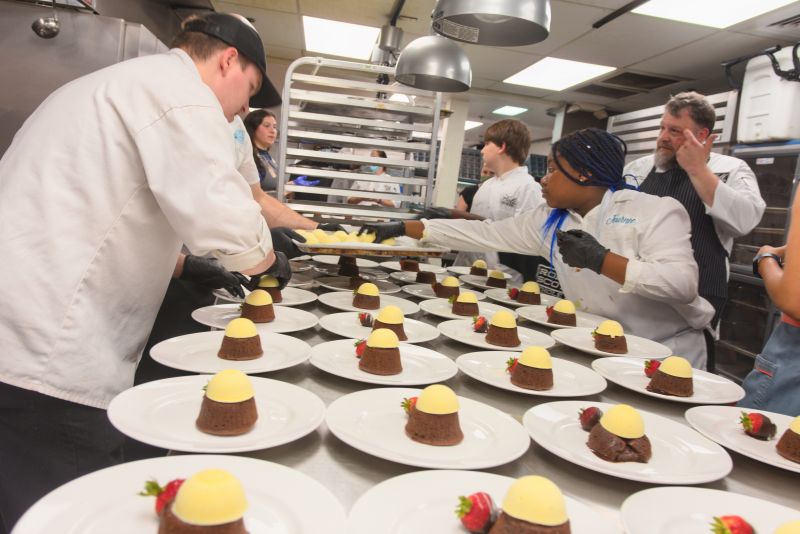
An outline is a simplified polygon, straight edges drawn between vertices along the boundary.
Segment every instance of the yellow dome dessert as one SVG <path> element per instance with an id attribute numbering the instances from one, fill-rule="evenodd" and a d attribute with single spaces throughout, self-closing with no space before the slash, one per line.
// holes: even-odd
<path id="1" fill-rule="evenodd" d="M 262 275 L 259 281 L 258 286 L 260 288 L 273 288 L 279 286 L 279 281 L 274 277 L 270 275 Z"/>
<path id="2" fill-rule="evenodd" d="M 474 293 L 468 292 L 460 293 L 456 300 L 457 302 L 462 303 L 472 303 L 477 304 L 478 300 L 477 301 L 477 297 Z"/>
<path id="3" fill-rule="evenodd" d="M 459 287 L 460 285 L 458 279 L 452 276 L 447 276 L 449 277 L 445 277 L 440 284 L 446 287 Z"/>
<path id="4" fill-rule="evenodd" d="M 258 334 L 255 324 L 251 320 L 244 318 L 237 318 L 230 321 L 227 325 L 225 331 L 225 336 L 239 339 L 257 336 Z M 262 291 L 261 293 L 265 293 L 268 299 L 269 295 Z M 255 291 L 247 296 L 250 297 Z"/>
<path id="5" fill-rule="evenodd" d="M 375 319 L 381 323 L 390 324 L 402 324 L 404 320 L 404 316 L 402 310 L 398 307 L 394 305 L 389 305 L 382 308 Z"/>
<path id="6" fill-rule="evenodd" d="M 797 416 L 792 422 L 789 427 L 790 430 L 797 434 L 800 434 L 800 416 Z"/>
<path id="7" fill-rule="evenodd" d="M 488 274 L 489 278 L 500 279 L 505 279 L 505 276 L 503 272 L 498 270 L 490 270 Z"/>
<path id="8" fill-rule="evenodd" d="M 485 269 L 487 268 L 487 263 L 483 260 L 478 259 L 480 260 L 475 260 L 472 265 L 474 267 Z"/>
<path id="9" fill-rule="evenodd" d="M 800 520 L 793 521 L 784 524 L 779 527 L 773 534 L 800 534 Z"/>
<path id="10" fill-rule="evenodd" d="M 273 304 L 273 299 L 267 291 L 263 290 L 257 289 L 248 294 L 245 299 L 245 303 L 255 306 L 262 306 L 266 305 Z M 234 337 L 244 337 L 242 336 L 231 336 Z M 225 334 L 229 335 L 231 334 L 227 334 L 227 329 Z M 254 324 L 252 328 L 255 328 Z"/>
<path id="11" fill-rule="evenodd" d="M 523 292 L 539 294 L 540 292 L 540 287 L 538 283 L 532 281 L 528 281 L 523 284 L 520 290 Z"/>
<path id="12" fill-rule="evenodd" d="M 672 376 L 682 378 L 691 378 L 693 375 L 691 364 L 686 359 L 679 356 L 675 356 L 673 355 L 663 360 L 659 368 L 660 371 Z"/>
<path id="13" fill-rule="evenodd" d="M 359 236 L 358 236 L 356 231 L 355 231 L 348 233 L 346 237 L 343 242 L 353 242 L 351 243 L 359 242 L 360 240 Z"/>
<path id="14" fill-rule="evenodd" d="M 519 364 L 529 367 L 540 369 L 552 369 L 552 363 L 551 356 L 545 348 L 536 346 L 530 346 L 523 350 L 519 359 Z"/>
<path id="15" fill-rule="evenodd" d="M 375 241 L 376 235 L 375 233 L 365 233 L 358 237 L 360 241 L 366 243 L 372 243 Z"/>
<path id="16" fill-rule="evenodd" d="M 173 514 L 182 521 L 191 525 L 202 526 L 220 525 L 233 522 L 241 519 L 249 506 L 242 486 L 238 479 L 226 471 L 215 469 L 209 469 L 198 473 L 187 479 L 178 490 L 171 508 Z"/>
<path id="17" fill-rule="evenodd" d="M 391 330 L 384 328 L 380 328 L 372 331 L 369 336 L 366 343 L 368 347 L 385 349 L 390 348 L 398 348 L 399 342 L 397 335 Z"/>
<path id="18" fill-rule="evenodd" d="M 396 244 L 396 239 L 394 238 L 390 238 L 383 240 L 380 244 L 388 246 L 395 246 Z"/>
<path id="19" fill-rule="evenodd" d="M 232 403 L 241 402 L 254 397 L 254 389 L 247 375 L 241 371 L 234 369 L 227 369 L 217 373 L 211 378 L 206 387 L 206 397 L 214 401 L 224 403 Z"/>
<path id="20" fill-rule="evenodd" d="M 362 283 L 357 290 L 358 294 L 369 296 L 378 296 L 379 292 L 378 288 L 375 284 L 371 283 Z"/>
<path id="21" fill-rule="evenodd" d="M 606 320 L 599 325 L 595 331 L 598 334 L 614 337 L 623 336 L 624 332 L 621 324 L 616 321 L 610 320 Z"/>
<path id="22" fill-rule="evenodd" d="M 576 310 L 575 306 L 573 302 L 568 300 L 562 299 L 557 302 L 553 307 L 554 311 L 561 313 L 568 314 L 575 314 Z"/>
<path id="23" fill-rule="evenodd" d="M 344 242 L 347 240 L 348 236 L 347 232 L 346 232 L 342 230 L 335 231 L 332 237 L 338 241 L 340 242 Z"/>
<path id="24" fill-rule="evenodd" d="M 420 394 L 416 403 L 416 409 L 429 414 L 441 415 L 455 413 L 458 411 L 459 405 L 458 400 L 452 389 L 444 385 L 439 384 L 435 384 L 425 388 Z"/>
<path id="25" fill-rule="evenodd" d="M 555 526 L 565 524 L 568 520 L 564 498 L 559 488 L 547 478 L 539 476 L 524 476 L 514 482 L 507 492 L 502 504 L 502 512 L 522 521 L 545 526 Z"/>
<path id="26" fill-rule="evenodd" d="M 305 244 L 320 244 L 320 240 L 317 237 L 317 236 L 311 233 L 308 233 L 303 236 L 305 239 Z"/>
<path id="27" fill-rule="evenodd" d="M 637 410 L 630 406 L 625 404 L 620 404 L 612 407 L 602 416 L 599 423 L 609 432 L 624 439 L 633 439 L 642 437 L 645 433 L 643 419 Z"/>
<path id="28" fill-rule="evenodd" d="M 495 313 L 492 317 L 490 321 L 490 325 L 495 326 L 502 328 L 516 328 L 516 321 L 513 314 L 510 311 L 502 310 Z"/>
<path id="29" fill-rule="evenodd" d="M 329 235 L 322 229 L 316 229 L 311 232 L 318 239 L 319 243 L 325 244 L 337 241 Z"/>

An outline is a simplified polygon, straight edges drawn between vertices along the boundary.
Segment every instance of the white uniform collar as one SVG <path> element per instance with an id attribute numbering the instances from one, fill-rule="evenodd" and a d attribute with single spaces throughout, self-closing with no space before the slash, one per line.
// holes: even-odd
<path id="1" fill-rule="evenodd" d="M 197 78 L 201 80 L 199 71 L 194 61 L 183 49 L 177 48 L 173 48 L 169 50 L 169 54 L 176 56 L 182 63 L 188 67 L 192 67 L 190 69 Z"/>
<path id="2" fill-rule="evenodd" d="M 496 179 L 501 180 L 512 175 L 513 174 L 519 173 L 521 170 L 527 174 L 527 168 L 522 166 L 521 166 L 514 168 L 501 175 L 495 177 Z"/>

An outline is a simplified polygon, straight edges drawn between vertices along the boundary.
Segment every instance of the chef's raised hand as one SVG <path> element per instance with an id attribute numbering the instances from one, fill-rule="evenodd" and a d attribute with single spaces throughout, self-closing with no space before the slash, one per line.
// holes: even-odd
<path id="1" fill-rule="evenodd" d="M 270 231 L 274 250 L 283 252 L 289 259 L 300 256 L 304 254 L 296 245 L 293 240 L 301 242 L 305 242 L 305 238 L 293 230 L 281 227 L 272 229 Z"/>
<path id="2" fill-rule="evenodd" d="M 599 243 L 592 235 L 580 230 L 570 230 L 565 232 L 557 230 L 557 242 L 563 261 L 568 265 L 575 268 L 587 268 L 599 274 L 602 268 L 603 262 L 609 250 Z"/>
<path id="3" fill-rule="evenodd" d="M 275 257 L 274 263 L 263 273 L 252 276 L 246 286 L 250 291 L 257 289 L 262 275 L 270 275 L 277 279 L 279 283 L 279 289 L 283 289 L 291 279 L 292 275 L 292 271 L 290 262 L 288 258 L 284 253 L 277 250 L 273 250 Z"/>
<path id="4" fill-rule="evenodd" d="M 710 134 L 704 141 L 700 142 L 688 128 L 683 131 L 684 137 L 684 143 L 676 150 L 676 159 L 679 165 L 689 174 L 695 174 L 703 170 L 707 164 L 713 143 L 718 138 L 717 134 Z"/>
<path id="5" fill-rule="evenodd" d="M 357 235 L 359 236 L 363 234 L 375 234 L 375 243 L 380 243 L 387 239 L 400 236 L 405 235 L 405 225 L 403 221 L 393 221 L 395 222 L 377 223 L 368 223 L 362 226 L 358 231 Z"/>
<path id="6" fill-rule="evenodd" d="M 243 298 L 244 294 L 242 289 L 242 285 L 248 282 L 247 278 L 239 273 L 227 271 L 216 258 L 210 258 L 187 255 L 184 260 L 182 272 L 179 279 L 192 282 L 212 289 L 223 288 L 233 295 Z"/>

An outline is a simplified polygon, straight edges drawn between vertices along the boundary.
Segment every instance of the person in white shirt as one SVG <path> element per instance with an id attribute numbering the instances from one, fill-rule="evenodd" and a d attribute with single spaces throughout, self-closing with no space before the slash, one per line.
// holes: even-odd
<path id="1" fill-rule="evenodd" d="M 400 184 L 375 181 L 360 180 L 352 182 L 351 191 L 359 191 L 383 193 L 400 194 L 401 192 Z M 347 198 L 346 202 L 349 204 L 390 207 L 393 208 L 399 208 L 401 204 L 400 201 L 389 199 L 379 199 L 355 196 Z M 361 172 L 374 174 L 377 176 L 389 177 L 385 167 L 377 165 L 366 165 L 361 167 Z M 369 156 L 375 158 L 387 158 L 386 152 L 382 150 L 372 150 Z"/>
<path id="2" fill-rule="evenodd" d="M 0 161 L 0 278 L 6 282 L 1 286 L 0 333 L 4 349 L 0 359 L 0 517 L 9 531 L 28 506 L 55 487 L 85 473 L 120 462 L 123 437 L 110 425 L 105 411 L 112 398 L 132 385 L 136 365 L 183 244 L 195 255 L 214 255 L 226 269 L 252 275 L 268 271 L 286 283 L 292 274 L 287 257 L 273 251 L 268 227 L 235 165 L 228 123 L 249 99 L 254 106 L 275 106 L 281 98 L 267 77 L 264 48 L 256 31 L 242 18 L 217 12 L 187 21 L 170 52 L 132 59 L 76 79 L 52 93 L 27 120 Z"/>
<path id="3" fill-rule="evenodd" d="M 704 368 L 706 353 L 702 330 L 709 322 L 714 312 L 710 304 L 698 296 L 698 270 L 690 244 L 690 224 L 687 212 L 676 200 L 627 190 L 622 173 L 625 153 L 624 141 L 600 129 L 588 129 L 569 134 L 554 144 L 548 162 L 548 173 L 541 181 L 545 203 L 516 217 L 493 222 L 443 219 L 367 224 L 359 232 L 377 232 L 376 240 L 404 234 L 430 242 L 467 250 L 501 250 L 550 257 L 567 298 L 576 302 L 579 309 L 620 321 L 626 332 L 665 343 L 673 353 L 685 356 L 696 368 Z"/>
<path id="4" fill-rule="evenodd" d="M 728 262 L 734 238 L 748 234 L 761 220 L 765 207 L 755 175 L 745 161 L 710 151 L 717 136 L 711 133 L 715 127 L 716 117 L 713 105 L 701 94 L 694 92 L 683 92 L 672 97 L 666 104 L 654 153 L 631 162 L 624 170 L 630 181 L 639 185 L 641 191 L 659 196 L 669 196 L 679 201 L 688 211 L 692 227 L 691 241 L 699 270 L 699 293 L 714 306 L 716 312 L 712 324 L 715 328 L 727 298 Z"/>

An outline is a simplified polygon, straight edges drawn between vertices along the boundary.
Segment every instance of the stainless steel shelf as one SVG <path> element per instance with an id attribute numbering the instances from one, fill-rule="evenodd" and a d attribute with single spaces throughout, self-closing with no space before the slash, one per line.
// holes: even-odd
<path id="1" fill-rule="evenodd" d="M 319 104 L 326 104 L 334 106 L 339 106 L 377 110 L 384 112 L 395 112 L 402 115 L 431 116 L 435 108 L 422 106 L 416 106 L 388 101 L 381 99 L 322 92 L 298 89 L 292 89 L 289 94 L 289 98 L 294 101 L 312 102 Z"/>
<path id="2" fill-rule="evenodd" d="M 289 139 L 307 140 L 323 142 L 327 142 L 341 146 L 364 148 L 384 149 L 411 152 L 425 151 L 430 147 L 426 144 L 405 142 L 382 139 L 361 137 L 354 135 L 342 135 L 298 129 L 289 129 L 287 135 Z"/>
<path id="3" fill-rule="evenodd" d="M 341 154 L 337 153 L 294 148 L 290 148 L 285 151 L 287 156 L 295 157 L 301 159 L 311 159 L 319 161 L 324 161 L 342 163 L 367 164 L 383 165 L 389 167 L 411 168 L 425 170 L 429 168 L 429 163 L 420 161 L 408 160 L 404 160 L 393 158 L 384 158 L 368 156 L 362 156 L 350 154 Z"/>
<path id="4" fill-rule="evenodd" d="M 401 177 L 370 174 L 322 169 L 299 166 L 289 166 L 286 170 L 287 173 L 293 175 L 303 175 L 311 177 L 330 178 L 348 180 L 369 181 L 385 183 L 396 183 L 400 184 L 424 186 L 427 182 L 426 178 Z"/>
<path id="5" fill-rule="evenodd" d="M 334 125 L 363 127 L 372 129 L 376 131 L 386 131 L 405 132 L 410 133 L 415 131 L 428 133 L 432 130 L 430 124 L 418 123 L 402 123 L 394 121 L 366 119 L 362 118 L 320 113 L 313 113 L 292 109 L 289 113 L 289 119 L 298 123 L 310 122 L 311 123 L 320 123 L 326 126 Z"/>

